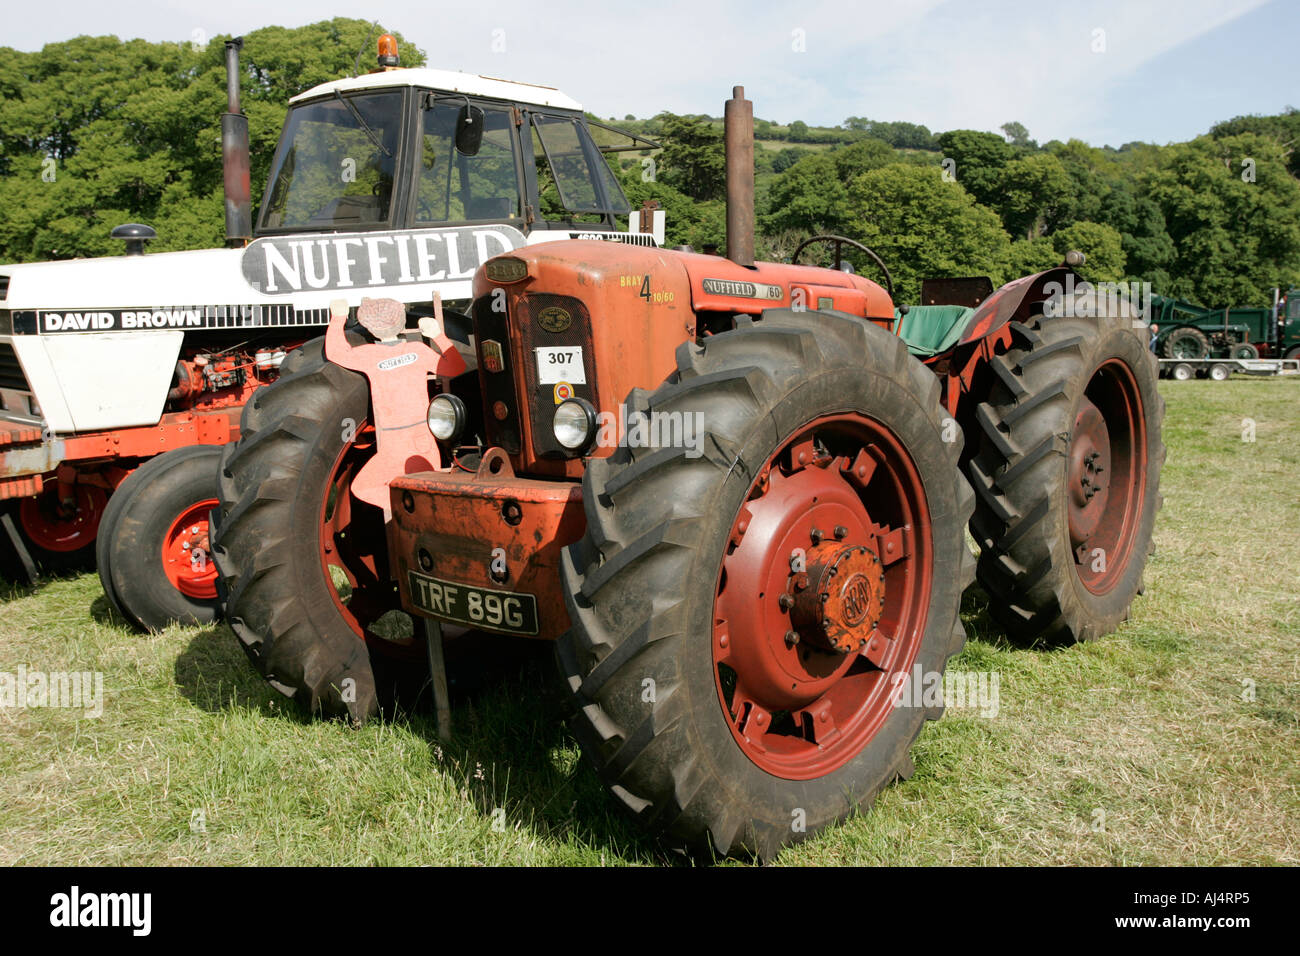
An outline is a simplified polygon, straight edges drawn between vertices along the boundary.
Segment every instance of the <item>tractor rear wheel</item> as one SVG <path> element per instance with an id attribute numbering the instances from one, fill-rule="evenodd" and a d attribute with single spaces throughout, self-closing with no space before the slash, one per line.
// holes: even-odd
<path id="1" fill-rule="evenodd" d="M 1176 328 L 1168 336 L 1163 344 L 1165 358 L 1197 360 L 1207 358 L 1210 353 L 1210 343 L 1205 334 L 1198 328 L 1191 326 Z"/>
<path id="2" fill-rule="evenodd" d="M 98 570 L 107 599 L 124 619 L 143 630 L 157 631 L 174 622 L 190 625 L 211 624 L 220 617 L 216 568 L 209 556 L 209 513 L 217 504 L 217 473 L 222 451 L 220 446 L 197 445 L 177 449 L 149 460 L 125 479 L 114 492 L 105 511 L 96 546 Z"/>
<path id="3" fill-rule="evenodd" d="M 978 504 L 970 528 L 981 549 L 977 576 L 990 598 L 989 611 L 1015 640 L 1056 644 L 1094 639 L 1113 631 L 1127 616 L 1132 600 L 1140 591 L 1160 499 L 1159 482 L 1166 451 L 1160 437 L 1165 404 L 1157 392 L 1157 364 L 1125 314 L 1089 318 L 1052 318 L 1012 324 L 1012 349 L 992 359 L 996 382 L 989 398 L 975 410 L 982 445 L 968 467 Z"/>
<path id="4" fill-rule="evenodd" d="M 374 432 L 369 423 L 369 390 L 365 377 L 324 360 L 322 338 L 287 356 L 278 381 L 257 391 L 242 413 L 240 441 L 225 448 L 219 480 L 220 517 L 213 552 L 227 592 L 226 617 L 249 658 L 275 689 L 296 701 L 306 712 L 363 721 L 389 703 L 411 704 L 427 674 L 424 646 L 409 618 L 400 612 L 396 586 L 388 572 L 383 513 L 349 494 L 351 478 L 374 451 Z"/>
<path id="5" fill-rule="evenodd" d="M 609 788 L 646 825 L 688 846 L 721 854 L 750 852 L 765 859 L 871 801 L 883 786 L 912 772 L 908 751 L 926 720 L 940 717 L 942 704 L 902 696 L 909 674 L 939 674 L 965 641 L 958 605 L 974 566 L 962 532 L 974 502 L 958 468 L 960 433 L 945 427 L 937 381 L 894 335 L 837 313 L 769 310 L 761 320 L 677 349 L 677 371 L 654 393 L 633 391 L 627 407 L 702 426 L 699 445 L 667 444 L 651 418 L 651 448 L 627 448 L 590 462 L 583 479 L 587 532 L 563 555 L 562 578 L 572 628 L 558 640 L 557 655 L 570 707 L 570 727 Z"/>

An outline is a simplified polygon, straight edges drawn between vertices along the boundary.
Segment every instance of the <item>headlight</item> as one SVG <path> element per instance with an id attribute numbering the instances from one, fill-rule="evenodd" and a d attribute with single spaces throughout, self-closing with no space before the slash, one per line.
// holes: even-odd
<path id="1" fill-rule="evenodd" d="M 441 394 L 434 397 L 428 406 L 427 419 L 428 427 L 436 439 L 443 442 L 450 442 L 458 438 L 465 428 L 467 417 L 465 405 L 459 398 L 451 394 Z"/>
<path id="2" fill-rule="evenodd" d="M 553 421 L 553 434 L 559 445 L 571 451 L 584 450 L 596 436 L 596 414 L 592 405 L 584 399 L 574 398 L 563 401 L 556 409 Z"/>

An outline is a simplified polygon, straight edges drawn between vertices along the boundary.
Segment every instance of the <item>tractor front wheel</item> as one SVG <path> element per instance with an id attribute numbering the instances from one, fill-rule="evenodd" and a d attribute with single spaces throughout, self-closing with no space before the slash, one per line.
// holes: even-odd
<path id="1" fill-rule="evenodd" d="M 909 678 L 933 679 L 965 642 L 957 611 L 974 566 L 962 534 L 973 498 L 959 471 L 960 433 L 944 426 L 938 383 L 894 335 L 838 313 L 771 310 L 762 320 L 678 349 L 677 370 L 655 393 L 632 392 L 627 407 L 665 421 L 701 424 L 697 444 L 664 444 L 665 431 L 651 426 L 654 444 L 590 461 L 584 477 L 585 537 L 566 550 L 561 571 L 572 625 L 556 649 L 571 708 L 571 727 L 608 787 L 643 822 L 681 843 L 720 854 L 747 852 L 766 858 L 871 801 L 884 785 L 911 772 L 908 750 L 925 722 L 940 715 L 943 704 L 906 693 Z"/>
<path id="2" fill-rule="evenodd" d="M 149 460 L 124 480 L 111 497 L 102 522 L 96 547 L 98 570 L 107 599 L 126 620 L 145 631 L 158 631 L 172 623 L 203 626 L 220 618 L 216 568 L 210 557 L 208 513 L 217 505 L 217 473 L 222 450 L 219 446 L 198 445 L 177 449 Z"/>
<path id="3" fill-rule="evenodd" d="M 351 495 L 351 478 L 374 452 L 374 430 L 369 424 L 369 391 L 365 377 L 324 360 L 322 339 L 316 339 L 287 356 L 277 381 L 257 391 L 242 413 L 240 441 L 226 447 L 219 476 L 220 521 L 214 540 L 214 557 L 227 590 L 226 617 L 249 658 L 273 687 L 310 713 L 344 717 L 359 722 L 378 713 L 381 705 L 412 704 L 427 675 L 424 643 L 400 608 L 397 589 L 388 572 L 383 513 Z"/>

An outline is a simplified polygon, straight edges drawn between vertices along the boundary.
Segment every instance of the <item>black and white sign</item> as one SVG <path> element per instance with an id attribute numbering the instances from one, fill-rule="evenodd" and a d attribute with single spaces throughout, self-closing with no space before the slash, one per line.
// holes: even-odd
<path id="1" fill-rule="evenodd" d="M 288 305 L 244 305 L 179 305 L 84 311 L 45 310 L 14 313 L 15 330 L 31 331 L 34 323 L 36 333 L 147 331 L 156 330 L 232 329 L 326 325 L 329 320 L 329 310 L 324 308 L 301 310 Z"/>
<path id="2" fill-rule="evenodd" d="M 492 257 L 523 247 L 527 242 L 523 234 L 507 224 L 393 232 L 373 232 L 327 235 L 262 237 L 245 248 L 242 259 L 243 276 L 254 289 L 270 296 L 325 290 L 379 289 L 390 286 L 465 280 L 471 278 L 478 267 Z"/>

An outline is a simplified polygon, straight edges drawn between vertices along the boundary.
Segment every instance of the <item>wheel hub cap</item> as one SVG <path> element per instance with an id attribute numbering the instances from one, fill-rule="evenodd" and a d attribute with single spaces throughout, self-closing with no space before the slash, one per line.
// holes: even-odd
<path id="1" fill-rule="evenodd" d="M 881 561 L 877 555 L 864 546 L 843 546 L 822 544 L 809 553 L 808 573 L 796 579 L 791 614 L 795 633 L 822 650 L 842 654 L 865 647 L 870 636 L 879 623 L 884 603 L 884 584 Z"/>
<path id="2" fill-rule="evenodd" d="M 1111 470 L 1111 442 L 1106 422 L 1099 409 L 1090 401 L 1085 398 L 1077 415 L 1074 427 L 1074 438 L 1071 444 L 1068 486 L 1070 498 L 1069 521 L 1071 540 L 1075 546 L 1082 544 L 1095 532 L 1106 509 Z"/>

